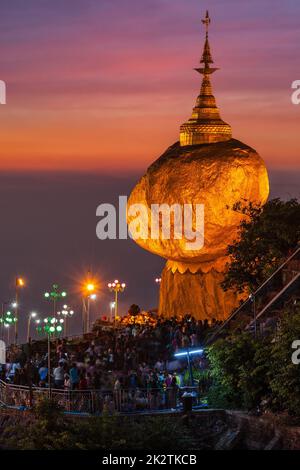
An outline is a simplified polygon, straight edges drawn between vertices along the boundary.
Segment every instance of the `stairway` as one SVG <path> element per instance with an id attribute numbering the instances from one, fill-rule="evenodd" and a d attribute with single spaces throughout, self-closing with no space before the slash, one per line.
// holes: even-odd
<path id="1" fill-rule="evenodd" d="M 280 265 L 268 279 L 239 306 L 211 336 L 207 340 L 206 344 L 210 344 L 219 337 L 222 332 L 237 318 L 249 318 L 245 329 L 251 329 L 255 323 L 259 323 L 264 315 L 284 306 L 285 302 L 289 301 L 292 296 L 299 294 L 300 298 L 300 246 L 298 246 L 294 252 Z"/>

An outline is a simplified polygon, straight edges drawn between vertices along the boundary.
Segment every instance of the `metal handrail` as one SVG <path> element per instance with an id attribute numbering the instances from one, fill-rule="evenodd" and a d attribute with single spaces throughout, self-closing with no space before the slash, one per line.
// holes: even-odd
<path id="1" fill-rule="evenodd" d="M 257 290 L 252 293 L 253 297 L 255 297 L 273 278 L 300 252 L 300 246 L 277 268 L 257 289 Z M 209 338 L 208 339 L 206 343 L 207 344 L 211 343 L 215 337 L 219 335 L 220 333 L 231 320 L 249 303 L 251 302 L 251 299 L 248 297 L 236 310 L 232 312 L 232 313 L 222 324 L 213 335 Z"/>
<path id="2" fill-rule="evenodd" d="M 112 412 L 130 413 L 149 412 L 177 408 L 185 391 L 198 392 L 198 387 L 189 387 L 149 388 L 142 388 L 138 387 L 134 388 L 101 390 L 78 390 L 50 389 L 46 388 L 21 386 L 11 385 L 1 382 L 0 392 L 0 402 L 6 407 L 18 410 L 30 409 L 35 403 L 38 398 L 43 395 L 49 397 L 49 392 L 62 408 L 64 412 L 79 414 L 100 414 L 106 410 Z M 193 393 L 194 405 L 201 405 L 199 393 Z"/>
<path id="3" fill-rule="evenodd" d="M 276 296 L 272 298 L 268 304 L 258 313 L 256 317 L 256 321 L 269 309 L 271 305 L 275 303 L 300 277 L 300 272 L 298 272 L 293 279 L 278 292 Z M 246 329 L 249 329 L 255 322 L 255 320 L 253 320 L 247 325 Z"/>
<path id="4" fill-rule="evenodd" d="M 136 386 L 138 387 L 125 388 L 121 388 L 118 390 L 113 388 L 101 389 L 83 389 L 81 390 L 77 389 L 73 390 L 69 389 L 57 389 L 52 387 L 50 391 L 57 393 L 64 393 L 69 392 L 76 393 L 106 393 L 104 392 L 110 393 L 120 391 L 125 391 L 130 392 L 134 390 L 147 391 L 161 391 L 174 389 L 172 387 L 162 388 L 145 388 Z M 32 386 L 32 387 L 20 385 L 11 384 L 7 382 L 0 380 L 0 386 L 7 387 L 11 390 L 27 391 L 31 390 L 44 392 L 49 391 L 48 387 L 42 387 Z M 197 386 L 183 386 L 181 387 L 177 386 L 181 389 L 190 389 L 197 390 Z"/>

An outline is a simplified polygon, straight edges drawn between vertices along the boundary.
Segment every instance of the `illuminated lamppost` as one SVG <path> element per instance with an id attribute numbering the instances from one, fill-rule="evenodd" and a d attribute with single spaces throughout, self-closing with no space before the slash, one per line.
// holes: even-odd
<path id="1" fill-rule="evenodd" d="M 121 283 L 117 280 L 113 281 L 115 282 L 109 283 L 108 282 L 108 287 L 110 291 L 115 293 L 115 308 L 114 306 L 115 312 L 114 319 L 116 319 L 118 311 L 118 293 L 124 291 L 126 287 L 126 285 L 125 283 Z"/>
<path id="2" fill-rule="evenodd" d="M 16 321 L 15 324 L 15 344 L 17 344 L 18 340 L 18 325 L 19 309 L 19 305 L 20 289 L 22 289 L 25 285 L 24 279 L 21 277 L 17 276 L 15 280 L 15 300 L 14 304 Z"/>
<path id="3" fill-rule="evenodd" d="M 31 312 L 28 317 L 27 328 L 27 343 L 29 343 L 30 335 L 30 331 L 31 321 L 32 319 L 37 317 L 37 313 L 35 312 Z"/>
<path id="4" fill-rule="evenodd" d="M 116 306 L 115 302 L 110 302 L 110 323 L 112 322 L 113 314 L 113 309 L 115 309 L 115 304 Z"/>
<path id="5" fill-rule="evenodd" d="M 44 297 L 48 300 L 53 302 L 53 315 L 55 318 L 56 314 L 56 309 L 57 301 L 58 301 L 65 298 L 67 295 L 68 294 L 64 291 L 65 290 L 61 291 L 58 284 L 54 284 L 52 285 L 52 289 L 50 292 L 46 292 L 44 293 Z"/>
<path id="6" fill-rule="evenodd" d="M 48 383 L 49 393 L 51 397 L 51 336 L 58 335 L 63 331 L 63 327 L 64 319 L 58 319 L 54 317 L 48 317 L 44 319 L 43 326 L 39 321 L 38 324 L 37 330 L 39 334 L 47 334 L 48 350 Z"/>
<path id="7" fill-rule="evenodd" d="M 95 283 L 91 281 L 89 281 L 84 285 L 83 292 L 83 312 L 82 316 L 83 328 L 83 333 L 89 333 L 90 329 L 90 301 L 96 299 L 96 292 L 95 294 L 96 288 Z"/>
<path id="8" fill-rule="evenodd" d="M 10 326 L 12 326 L 16 324 L 17 320 L 16 316 L 15 316 L 10 312 L 12 311 L 7 311 L 7 312 L 3 314 L 0 320 L 1 323 L 6 330 L 7 328 L 7 342 L 9 346 L 10 340 Z M 3 335 L 4 337 L 4 332 Z"/>
<path id="9" fill-rule="evenodd" d="M 155 280 L 156 285 L 159 287 L 161 283 L 162 280 L 161 277 L 157 277 Z"/>
<path id="10" fill-rule="evenodd" d="M 1 330 L 0 328 L 1 335 L 1 337 L 4 341 L 4 333 L 5 335 L 4 324 L 3 320 L 5 313 L 5 307 L 10 303 L 8 302 L 2 302 L 1 314 L 0 319 L 0 324 Z"/>
<path id="11" fill-rule="evenodd" d="M 67 319 L 72 317 L 74 314 L 74 310 L 69 307 L 67 304 L 63 305 L 63 309 L 62 310 L 57 312 L 57 314 L 59 317 L 63 317 L 64 321 L 64 336 L 67 336 Z"/>

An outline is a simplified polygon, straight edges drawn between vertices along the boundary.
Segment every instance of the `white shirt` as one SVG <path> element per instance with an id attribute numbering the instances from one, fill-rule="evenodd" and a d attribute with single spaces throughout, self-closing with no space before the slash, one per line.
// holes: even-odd
<path id="1" fill-rule="evenodd" d="M 60 367 L 55 368 L 53 373 L 54 379 L 55 380 L 59 380 L 63 381 L 64 379 L 64 371 L 63 367 L 59 366 Z"/>

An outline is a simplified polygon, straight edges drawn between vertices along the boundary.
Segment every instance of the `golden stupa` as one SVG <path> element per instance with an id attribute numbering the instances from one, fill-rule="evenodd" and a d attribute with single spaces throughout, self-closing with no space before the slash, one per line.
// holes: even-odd
<path id="1" fill-rule="evenodd" d="M 237 202 L 265 204 L 269 193 L 269 184 L 267 170 L 262 159 L 254 149 L 232 138 L 232 128 L 221 119 L 212 90 L 210 75 L 219 69 L 210 67 L 213 62 L 207 31 L 211 21 L 207 11 L 206 18 L 202 21 L 206 27 L 206 37 L 201 62 L 204 66 L 195 70 L 203 75 L 202 86 L 190 119 L 180 126 L 180 141 L 168 148 L 164 154 L 152 164 L 133 190 L 128 201 L 128 208 L 135 204 L 141 204 L 147 208 L 147 214 L 140 213 L 141 225 L 149 227 L 149 236 L 134 239 L 144 249 L 168 259 L 162 274 L 160 289 L 159 314 L 168 317 L 175 315 L 193 314 L 198 319 L 213 318 L 224 320 L 239 303 L 240 296 L 232 291 L 224 292 L 220 286 L 228 263 L 227 246 L 238 238 L 238 228 L 244 216 L 232 209 Z M 162 233 L 156 240 L 151 237 L 151 209 L 154 205 L 191 204 L 193 208 L 193 222 L 195 218 L 195 207 L 198 203 L 204 207 L 204 244 L 198 249 L 187 249 L 187 240 L 174 238 L 166 239 Z M 133 216 L 128 212 L 127 219 L 129 226 L 133 220 Z M 170 218 L 171 229 L 175 219 Z"/>

